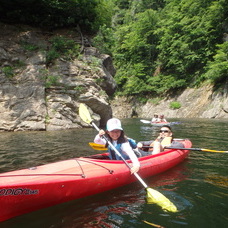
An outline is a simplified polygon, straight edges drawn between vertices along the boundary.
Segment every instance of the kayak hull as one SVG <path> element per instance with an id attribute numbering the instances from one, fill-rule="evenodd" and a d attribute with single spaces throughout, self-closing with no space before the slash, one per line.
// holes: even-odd
<path id="1" fill-rule="evenodd" d="M 153 126 L 158 126 L 169 125 L 170 126 L 171 125 L 180 124 L 180 122 L 152 122 L 148 120 L 145 120 L 141 119 L 140 121 L 145 124 L 151 124 Z"/>
<path id="2" fill-rule="evenodd" d="M 170 125 L 171 125 L 171 122 L 157 122 L 155 123 L 151 122 L 151 125 L 156 126 Z"/>
<path id="3" fill-rule="evenodd" d="M 107 154 L 100 154 L 88 157 L 82 157 L 53 163 L 27 169 L 19 170 L 0 174 L 0 207 L 5 209 L 1 210 L 0 221 L 4 221 L 13 217 L 51 206 L 61 203 L 81 198 L 99 193 L 138 181 L 137 180 L 134 175 L 131 175 L 129 169 L 123 161 L 111 160 L 107 159 Z M 188 156 L 189 150 L 169 150 L 158 154 L 139 158 L 141 167 L 138 174 L 143 178 L 155 175 L 163 172 L 173 167 L 183 161 Z M 183 142 L 186 148 L 190 148 L 192 144 L 189 140 L 184 140 Z"/>

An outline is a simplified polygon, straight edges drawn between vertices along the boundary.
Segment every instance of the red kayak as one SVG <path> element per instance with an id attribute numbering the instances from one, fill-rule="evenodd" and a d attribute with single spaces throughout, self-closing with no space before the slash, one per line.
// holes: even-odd
<path id="1" fill-rule="evenodd" d="M 151 125 L 157 126 L 170 125 L 172 124 L 169 122 L 151 122 Z"/>
<path id="2" fill-rule="evenodd" d="M 142 123 L 149 124 L 157 126 L 170 125 L 171 125 L 171 122 L 152 122 L 148 120 L 140 120 Z"/>
<path id="3" fill-rule="evenodd" d="M 152 122 L 148 120 L 145 120 L 141 119 L 140 121 L 145 124 L 150 124 L 154 126 L 157 126 L 170 125 L 180 124 L 180 122 Z"/>
<path id="4" fill-rule="evenodd" d="M 99 193 L 125 185 L 137 181 L 134 175 L 130 174 L 129 169 L 123 161 L 113 160 L 108 159 L 107 153 L 103 154 L 100 154 L 72 159 L 30 168 L 21 170 L 8 172 L 0 174 L 0 206 L 1 210 L 0 217 L 0 221 L 4 221 L 13 217 L 51 206 L 68 201 Z M 179 150 L 171 149 L 155 155 L 151 155 L 139 158 L 141 166 L 140 168 L 139 175 L 144 178 L 161 173 L 173 167 L 183 161 L 188 156 L 189 150 Z M 188 140 L 179 140 L 179 141 L 184 143 L 185 148 L 190 148 L 193 144 Z"/>

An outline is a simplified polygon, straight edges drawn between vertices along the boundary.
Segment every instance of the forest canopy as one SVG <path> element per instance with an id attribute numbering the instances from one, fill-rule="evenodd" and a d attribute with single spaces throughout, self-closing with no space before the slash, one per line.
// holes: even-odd
<path id="1" fill-rule="evenodd" d="M 217 86 L 226 82 L 228 77 L 228 5 L 226 0 L 15 0 L 11 1 L 1 0 L 0 7 L 0 21 L 7 23 L 21 23 L 53 29 L 60 27 L 67 28 L 79 26 L 88 33 L 93 34 L 93 43 L 102 53 L 106 53 L 112 56 L 117 71 L 115 78 L 118 84 L 118 93 L 122 95 L 154 96 L 167 94 L 191 86 L 198 86 L 202 83 L 209 82 Z"/>
<path id="2" fill-rule="evenodd" d="M 62 27 L 74 27 L 78 25 L 82 27 L 85 30 L 94 32 L 98 30 L 100 26 L 104 24 L 110 25 L 111 21 L 111 8 L 107 4 L 106 0 L 14 0 L 10 1 L 6 0 L 1 0 L 0 5 L 0 19 L 2 22 L 13 23 L 22 23 L 30 25 L 48 28 L 52 29 Z"/>

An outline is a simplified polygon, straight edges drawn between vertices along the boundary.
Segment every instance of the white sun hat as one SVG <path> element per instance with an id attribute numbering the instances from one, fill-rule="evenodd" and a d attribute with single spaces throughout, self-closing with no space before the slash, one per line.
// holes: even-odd
<path id="1" fill-rule="evenodd" d="M 108 131 L 111 131 L 116 129 L 121 130 L 123 130 L 121 125 L 121 121 L 120 120 L 116 118 L 111 118 L 113 119 L 109 119 L 107 122 L 107 123 L 106 127 Z"/>

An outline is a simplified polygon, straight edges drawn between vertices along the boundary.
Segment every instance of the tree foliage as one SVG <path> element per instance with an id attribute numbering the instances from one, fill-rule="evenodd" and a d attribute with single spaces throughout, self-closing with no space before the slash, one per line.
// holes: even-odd
<path id="1" fill-rule="evenodd" d="M 218 44 L 217 47 L 218 48 L 216 53 L 213 57 L 213 60 L 208 62 L 205 68 L 206 69 L 206 73 L 202 75 L 207 79 L 209 79 L 212 83 L 217 84 L 217 83 L 222 84 L 228 77 L 228 42 L 224 42 L 223 44 Z"/>
<path id="2" fill-rule="evenodd" d="M 112 56 L 117 72 L 115 78 L 118 84 L 118 93 L 126 95 L 148 96 L 155 95 L 164 95 L 171 92 L 201 83 L 208 79 L 211 83 L 222 83 L 226 81 L 228 72 L 227 60 L 228 46 L 227 42 L 228 24 L 228 5 L 226 0 L 17 0 L 11 1 L 5 0 L 1 0 L 0 5 L 0 20 L 4 22 L 13 23 L 23 23 L 38 26 L 45 26 L 53 29 L 59 27 L 74 27 L 78 25 L 85 31 L 96 34 L 93 40 L 93 44 L 97 46 L 102 53 L 106 53 Z"/>
<path id="3" fill-rule="evenodd" d="M 119 86 L 119 93 L 131 95 L 164 94 L 209 80 L 214 83 L 226 80 L 227 76 L 226 67 L 227 60 L 222 61 L 221 58 L 225 59 L 225 53 L 226 42 L 223 38 L 224 34 L 228 32 L 228 23 L 227 19 L 228 11 L 228 5 L 225 0 L 168 0 L 164 1 L 154 0 L 115 0 L 116 7 L 113 19 L 112 36 L 116 38 L 111 50 L 117 70 L 116 79 Z M 223 65 L 219 69 L 219 64 Z"/>
<path id="4" fill-rule="evenodd" d="M 0 5 L 0 20 L 4 22 L 11 23 L 22 23 L 31 25 L 35 26 L 46 27 L 53 29 L 59 27 L 73 27 L 79 24 L 84 30 L 91 31 L 97 31 L 100 25 L 106 23 L 110 25 L 111 19 L 112 14 L 110 10 L 111 8 L 107 5 L 107 1 L 103 0 L 15 0 L 11 1 L 5 0 L 1 0 Z"/>

